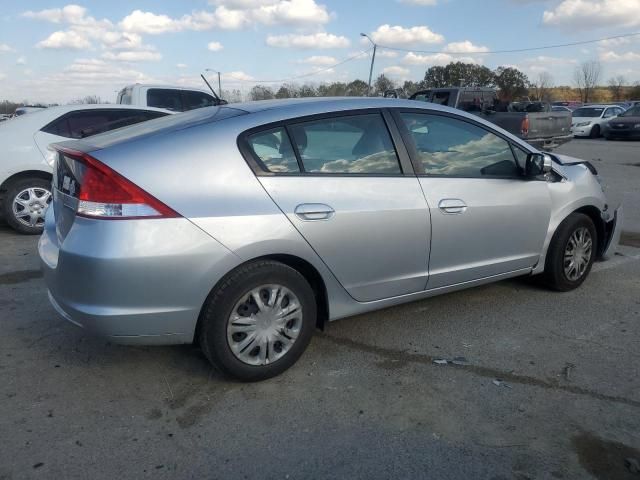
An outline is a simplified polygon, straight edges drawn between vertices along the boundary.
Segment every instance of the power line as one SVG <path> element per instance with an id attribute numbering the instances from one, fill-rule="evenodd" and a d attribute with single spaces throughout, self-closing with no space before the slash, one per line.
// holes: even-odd
<path id="1" fill-rule="evenodd" d="M 419 50 L 388 46 L 378 44 L 378 48 L 398 51 L 418 53 L 435 54 L 463 55 L 476 54 L 490 54 L 513 53 L 543 50 L 575 46 L 596 43 L 605 41 L 631 37 L 640 35 L 640 32 L 624 34 L 597 39 L 559 44 L 535 47 L 512 49 L 481 51 L 447 51 L 445 52 L 441 51 Z"/>
<path id="2" fill-rule="evenodd" d="M 223 76 L 226 76 L 240 82 L 251 83 L 284 83 L 299 79 L 313 76 L 324 72 L 368 54 L 372 49 L 362 51 L 355 55 L 346 58 L 332 65 L 319 69 L 299 75 L 283 79 L 266 80 L 242 79 L 237 77 L 232 73 L 223 73 Z"/>

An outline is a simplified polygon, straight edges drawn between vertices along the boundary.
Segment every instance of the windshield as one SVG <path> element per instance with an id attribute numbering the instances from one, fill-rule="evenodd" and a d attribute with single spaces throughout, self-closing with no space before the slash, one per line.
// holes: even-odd
<path id="1" fill-rule="evenodd" d="M 618 116 L 622 117 L 625 117 L 640 116 L 640 106 L 635 106 Z"/>
<path id="2" fill-rule="evenodd" d="M 600 117 L 605 109 L 603 108 L 584 107 L 577 109 L 573 112 L 573 117 Z"/>

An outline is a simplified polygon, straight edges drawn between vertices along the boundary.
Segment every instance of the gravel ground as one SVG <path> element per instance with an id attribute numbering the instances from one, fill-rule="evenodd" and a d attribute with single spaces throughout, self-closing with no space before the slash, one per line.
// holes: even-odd
<path id="1" fill-rule="evenodd" d="M 574 141 L 560 149 L 564 153 L 602 158 L 597 164 L 611 192 L 625 199 L 628 222 L 625 244 L 611 262 L 598 263 L 583 288 L 564 294 L 553 293 L 524 280 L 506 281 L 335 322 L 316 336 L 300 362 L 282 376 L 259 384 L 239 384 L 219 377 L 195 347 L 120 347 L 91 336 L 60 319 L 48 304 L 35 250 L 37 238 L 18 236 L 0 225 L 0 472 L 0 479 L 224 478 L 255 479 L 363 478 L 496 479 L 638 479 L 625 464 L 625 459 L 640 461 L 640 248 L 634 248 L 633 232 L 640 232 L 638 184 L 640 168 L 624 164 L 639 160 L 640 143 Z"/>

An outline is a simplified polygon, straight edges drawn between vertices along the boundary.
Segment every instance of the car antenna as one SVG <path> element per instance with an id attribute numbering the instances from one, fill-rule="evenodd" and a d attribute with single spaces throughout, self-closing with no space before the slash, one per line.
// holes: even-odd
<path id="1" fill-rule="evenodd" d="M 214 97 L 217 101 L 219 105 L 226 104 L 226 101 L 222 100 L 214 90 L 203 74 L 200 74 L 201 77 L 211 91 Z"/>

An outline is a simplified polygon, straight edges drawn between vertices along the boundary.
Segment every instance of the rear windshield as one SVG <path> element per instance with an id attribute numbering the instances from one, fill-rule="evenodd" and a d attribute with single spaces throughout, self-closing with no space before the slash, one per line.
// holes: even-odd
<path id="1" fill-rule="evenodd" d="M 640 106 L 635 106 L 618 116 L 623 117 L 631 117 L 640 116 Z"/>
<path id="2" fill-rule="evenodd" d="M 582 107 L 584 108 L 579 108 L 574 111 L 573 114 L 574 117 L 600 117 L 604 110 L 604 108 L 600 108 Z"/>

